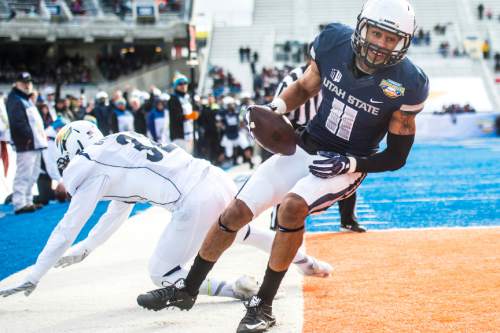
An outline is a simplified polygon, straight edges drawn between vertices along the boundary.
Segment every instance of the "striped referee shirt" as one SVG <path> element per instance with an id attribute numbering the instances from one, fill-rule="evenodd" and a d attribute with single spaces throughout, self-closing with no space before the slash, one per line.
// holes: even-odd
<path id="1" fill-rule="evenodd" d="M 311 98 L 298 108 L 296 110 L 292 111 L 286 115 L 291 122 L 294 128 L 306 125 L 316 114 L 318 108 L 321 101 L 321 92 L 319 94 Z M 276 90 L 275 97 L 279 96 L 287 87 L 304 75 L 304 71 L 305 72 L 309 65 L 298 67 L 291 71 L 281 82 Z"/>

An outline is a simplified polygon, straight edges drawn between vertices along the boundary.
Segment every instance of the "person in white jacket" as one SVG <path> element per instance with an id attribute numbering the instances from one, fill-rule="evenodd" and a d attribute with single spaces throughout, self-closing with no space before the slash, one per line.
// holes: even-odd
<path id="1" fill-rule="evenodd" d="M 171 144 L 162 146 L 137 133 L 123 132 L 104 137 L 94 124 L 86 121 L 75 121 L 62 128 L 56 137 L 56 146 L 61 154 L 57 164 L 63 170 L 63 179 L 67 191 L 72 197 L 69 208 L 52 233 L 34 265 L 21 283 L 14 287 L 0 291 L 0 295 L 6 297 L 19 292 L 29 295 L 36 287 L 41 278 L 54 266 L 66 266 L 80 262 L 114 233 L 128 217 L 135 203 L 144 202 L 163 207 L 172 212 L 171 220 L 161 235 L 149 265 L 150 278 L 158 286 L 167 286 L 186 276 L 185 264 L 196 255 L 208 230 L 237 192 L 234 182 L 220 169 L 213 166 L 204 160 L 194 158 L 176 145 Z M 207 279 L 200 291 L 205 294 L 243 299 L 254 293 L 258 283 L 249 277 L 242 277 L 233 284 L 213 279 Z M 241 243 L 251 245 L 269 252 L 272 245 L 273 235 L 271 231 L 249 227 L 241 230 L 237 237 Z M 331 266 L 299 251 L 294 261 L 304 274 L 323 277 L 330 276 Z M 108 209 L 91 231 L 86 239 L 72 247 L 65 255 L 100 200 L 111 200 Z"/>

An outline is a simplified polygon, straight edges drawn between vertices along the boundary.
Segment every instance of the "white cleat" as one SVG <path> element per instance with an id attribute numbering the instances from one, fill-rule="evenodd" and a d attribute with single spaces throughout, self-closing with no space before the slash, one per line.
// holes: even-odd
<path id="1" fill-rule="evenodd" d="M 257 294 L 259 287 L 259 282 L 253 277 L 244 275 L 239 278 L 233 283 L 233 289 L 234 297 L 241 300 L 249 300 L 252 296 Z"/>
<path id="2" fill-rule="evenodd" d="M 311 276 L 325 278 L 330 276 L 333 269 L 331 265 L 323 261 L 318 260 L 313 257 L 309 257 L 309 261 L 307 265 L 297 265 L 302 274 L 306 276 Z"/>

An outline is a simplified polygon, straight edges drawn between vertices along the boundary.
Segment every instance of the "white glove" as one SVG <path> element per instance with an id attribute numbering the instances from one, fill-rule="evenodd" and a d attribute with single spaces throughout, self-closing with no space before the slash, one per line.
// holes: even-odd
<path id="1" fill-rule="evenodd" d="M 85 259 L 88 255 L 90 251 L 86 249 L 80 249 L 76 251 L 75 250 L 71 251 L 71 249 L 68 254 L 68 255 L 61 257 L 54 266 L 55 268 L 62 267 L 64 268 L 74 264 L 79 263 Z"/>
<path id="2" fill-rule="evenodd" d="M 28 281 L 16 287 L 8 289 L 2 290 L 0 292 L 0 296 L 7 297 L 20 292 L 24 292 L 24 296 L 29 296 L 35 289 L 37 285 L 31 282 Z"/>

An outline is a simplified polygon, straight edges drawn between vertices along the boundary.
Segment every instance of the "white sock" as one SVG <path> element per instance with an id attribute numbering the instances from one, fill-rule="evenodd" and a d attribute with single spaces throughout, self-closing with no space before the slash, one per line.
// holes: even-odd
<path id="1" fill-rule="evenodd" d="M 268 229 L 264 230 L 257 228 L 253 226 L 247 225 L 238 232 L 236 239 L 237 243 L 249 245 L 257 248 L 265 252 L 270 254 L 275 234 L 276 233 Z M 309 256 L 306 254 L 303 245 L 298 249 L 297 253 L 292 262 L 298 264 L 309 263 Z"/>
<path id="2" fill-rule="evenodd" d="M 210 278 L 206 278 L 203 282 L 199 290 L 199 294 L 204 295 L 212 296 L 227 297 L 234 297 L 234 293 L 232 283 L 223 280 L 219 280 Z"/>

